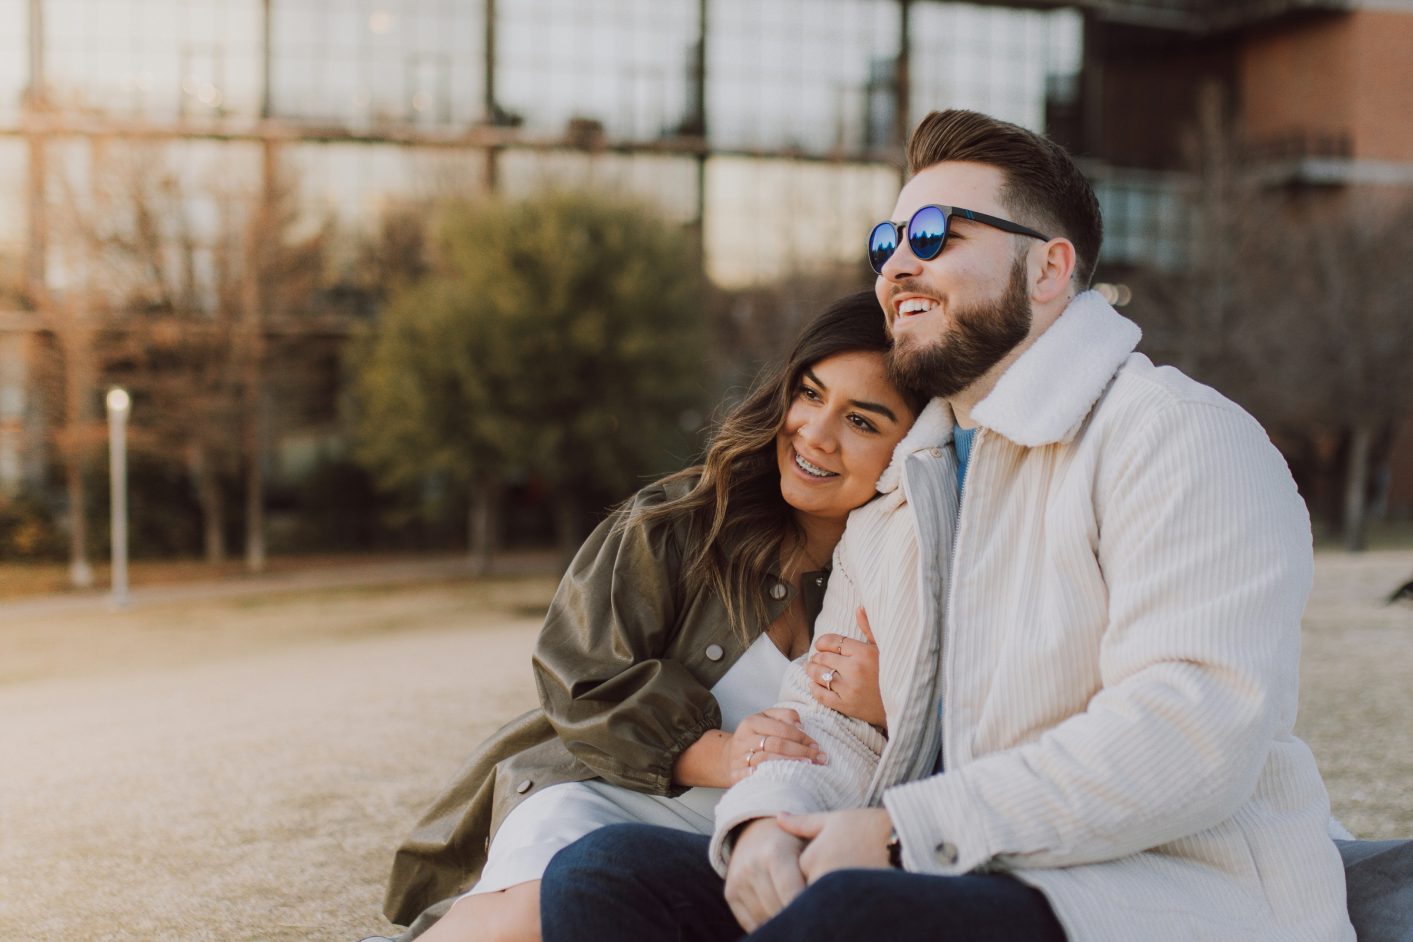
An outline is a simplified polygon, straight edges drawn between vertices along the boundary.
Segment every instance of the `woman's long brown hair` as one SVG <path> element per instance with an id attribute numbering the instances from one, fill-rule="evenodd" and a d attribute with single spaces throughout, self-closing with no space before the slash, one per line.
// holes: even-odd
<path id="1" fill-rule="evenodd" d="M 745 400 L 721 420 L 702 463 L 658 482 L 663 484 L 698 478 L 695 488 L 682 497 L 640 512 L 636 522 L 648 526 L 662 522 L 685 527 L 687 553 L 682 574 L 688 594 L 706 588 L 722 597 L 734 628 L 748 638 L 750 616 L 764 629 L 767 612 L 762 587 L 778 568 L 785 545 L 802 546 L 805 537 L 781 492 L 776 440 L 805 371 L 829 357 L 852 352 L 887 352 L 890 348 L 884 317 L 871 288 L 839 299 L 801 331 L 785 361 L 763 372 Z M 898 390 L 915 416 L 924 408 L 926 397 L 912 390 Z M 794 565 L 796 549 L 785 563 L 787 569 Z"/>

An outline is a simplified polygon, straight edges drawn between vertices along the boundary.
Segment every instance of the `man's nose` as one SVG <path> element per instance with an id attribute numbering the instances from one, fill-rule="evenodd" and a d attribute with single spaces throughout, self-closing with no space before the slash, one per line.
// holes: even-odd
<path id="1" fill-rule="evenodd" d="M 885 263 L 881 274 L 885 279 L 895 282 L 919 276 L 922 271 L 922 262 L 914 255 L 906 238 L 902 238 L 893 253 Z"/>

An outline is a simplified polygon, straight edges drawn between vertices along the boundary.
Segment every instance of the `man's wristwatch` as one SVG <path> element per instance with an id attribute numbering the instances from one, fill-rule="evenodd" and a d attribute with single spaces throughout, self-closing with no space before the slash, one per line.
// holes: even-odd
<path id="1" fill-rule="evenodd" d="M 895 828 L 890 830 L 890 836 L 886 846 L 888 851 L 889 865 L 896 869 L 903 869 L 901 845 L 899 836 Z"/>

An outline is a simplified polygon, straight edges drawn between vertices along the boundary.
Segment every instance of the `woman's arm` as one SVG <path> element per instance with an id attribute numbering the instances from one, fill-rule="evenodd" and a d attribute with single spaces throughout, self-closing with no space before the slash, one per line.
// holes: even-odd
<path id="1" fill-rule="evenodd" d="M 729 756 L 728 749 L 733 736 L 721 730 L 710 730 L 680 754 L 674 764 L 672 772 L 672 780 L 674 784 L 686 787 L 729 787 Z"/>
<path id="2" fill-rule="evenodd" d="M 666 795 L 680 792 L 682 785 L 673 783 L 673 765 L 683 752 L 721 724 L 720 710 L 711 694 L 681 662 L 663 658 L 677 630 L 683 602 L 680 591 L 681 550 L 669 525 L 643 526 L 634 521 L 633 512 L 669 499 L 661 485 L 642 490 L 630 506 L 601 523 L 576 555 L 553 600 L 534 652 L 533 668 L 543 708 L 554 729 L 571 753 L 606 781 L 638 791 Z"/>
<path id="3" fill-rule="evenodd" d="M 764 761 L 779 760 L 804 761 L 822 765 L 827 763 L 829 757 L 820 751 L 816 742 L 805 733 L 796 710 L 781 708 L 772 708 L 745 718 L 733 734 L 718 730 L 710 730 L 680 754 L 673 768 L 673 782 L 680 785 L 726 788 L 748 775 Z"/>

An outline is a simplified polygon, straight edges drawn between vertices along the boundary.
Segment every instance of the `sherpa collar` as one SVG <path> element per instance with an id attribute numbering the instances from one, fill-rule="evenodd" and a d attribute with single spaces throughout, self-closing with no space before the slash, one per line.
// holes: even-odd
<path id="1" fill-rule="evenodd" d="M 1097 291 L 1088 291 L 1074 298 L 1058 319 L 1001 376 L 992 392 L 972 410 L 972 419 L 1024 447 L 1070 441 L 1111 379 L 1136 347 L 1142 333 L 1136 324 L 1116 312 Z M 896 445 L 890 463 L 877 482 L 876 491 L 889 494 L 900 485 L 903 462 L 911 454 L 951 442 L 955 421 L 951 407 L 943 398 L 932 399 L 904 438 Z"/>
<path id="2" fill-rule="evenodd" d="M 1113 309 L 1098 292 L 1090 290 L 1074 298 L 1061 315 L 1000 377 L 991 393 L 973 408 L 971 416 L 977 423 L 1022 446 L 1033 447 L 1071 441 L 1103 391 L 1142 338 L 1139 327 Z"/>
<path id="3" fill-rule="evenodd" d="M 879 478 L 875 489 L 881 493 L 892 493 L 900 484 L 903 462 L 911 454 L 931 448 L 945 445 L 951 440 L 955 423 L 951 407 L 944 399 L 936 398 L 929 402 L 912 427 L 895 447 L 890 463 Z"/>

